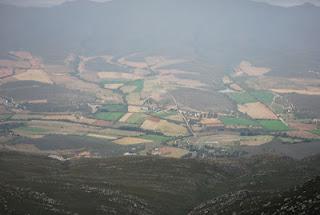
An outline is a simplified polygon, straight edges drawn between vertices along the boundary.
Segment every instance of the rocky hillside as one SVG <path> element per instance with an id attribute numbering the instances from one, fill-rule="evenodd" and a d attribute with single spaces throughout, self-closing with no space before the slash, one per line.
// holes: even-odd
<path id="1" fill-rule="evenodd" d="M 314 157 L 307 160 L 297 161 L 288 158 L 269 156 L 263 156 L 244 159 L 207 161 L 167 159 L 152 157 L 124 157 L 105 159 L 84 159 L 65 161 L 60 161 L 42 156 L 9 152 L 0 152 L 0 214 L 156 214 L 187 214 L 192 210 L 191 214 L 201 213 L 213 209 L 219 211 L 223 214 L 227 211 L 240 211 L 240 204 L 248 210 L 254 213 L 261 208 L 256 205 L 265 205 L 266 211 L 271 211 L 278 207 L 282 210 L 291 210 L 291 202 L 296 200 L 304 188 L 300 188 L 274 199 L 278 194 L 296 185 L 302 184 L 310 179 L 320 175 L 319 157 Z M 316 202 L 317 194 L 310 190 L 298 200 L 302 202 L 308 201 L 303 207 L 310 208 L 309 201 Z M 282 201 L 288 196 L 293 198 Z M 211 199 L 208 203 L 200 204 Z"/>
<path id="2" fill-rule="evenodd" d="M 316 178 L 307 182 L 301 186 L 296 186 L 288 191 L 284 192 L 259 192 L 241 191 L 221 196 L 202 204 L 194 209 L 189 215 L 198 214 L 214 214 L 216 215 L 223 214 L 286 214 L 313 215 L 320 214 L 320 177 L 316 177 Z"/>

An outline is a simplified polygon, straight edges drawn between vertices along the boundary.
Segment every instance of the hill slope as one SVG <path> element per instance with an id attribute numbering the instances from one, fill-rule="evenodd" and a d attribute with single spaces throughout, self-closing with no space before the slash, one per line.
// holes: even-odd
<path id="1" fill-rule="evenodd" d="M 287 189 L 320 174 L 319 163 L 319 156 L 311 160 L 295 161 L 287 158 L 271 157 L 256 157 L 248 159 L 234 160 L 218 160 L 214 162 L 187 160 L 164 159 L 152 157 L 124 157 L 109 159 L 85 159 L 62 162 L 44 157 L 8 152 L 0 152 L 0 214 L 7 214 L 43 213 L 52 214 L 186 214 L 202 202 L 230 193 L 235 193 L 241 190 L 247 190 L 251 192 L 274 192 Z"/>

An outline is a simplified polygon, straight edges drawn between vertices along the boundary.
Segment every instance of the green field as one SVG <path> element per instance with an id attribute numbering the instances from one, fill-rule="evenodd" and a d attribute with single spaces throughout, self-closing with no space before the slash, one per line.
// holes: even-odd
<path id="1" fill-rule="evenodd" d="M 8 120 L 13 116 L 10 114 L 1 114 L 0 116 L 0 120 Z"/>
<path id="2" fill-rule="evenodd" d="M 160 111 L 158 112 L 152 113 L 152 115 L 160 118 L 164 118 L 174 115 L 178 114 L 177 113 L 176 111 Z"/>
<path id="3" fill-rule="evenodd" d="M 258 91 L 254 91 L 250 92 L 251 97 L 252 96 L 261 102 L 267 105 L 269 105 L 273 102 L 274 96 L 274 94 L 272 92 L 264 90 L 260 90 Z"/>
<path id="4" fill-rule="evenodd" d="M 17 128 L 22 131 L 25 131 L 34 133 L 38 133 L 47 132 L 48 130 L 42 128 L 36 127 L 32 127 L 25 126 Z"/>
<path id="5" fill-rule="evenodd" d="M 232 126 L 232 125 L 239 126 L 258 126 L 259 124 L 254 120 L 249 119 L 245 118 L 226 117 L 221 117 L 220 120 L 225 124 L 223 125 L 229 126 L 227 125 Z"/>
<path id="6" fill-rule="evenodd" d="M 146 119 L 147 115 L 142 113 L 134 113 L 132 116 L 131 115 L 127 121 L 127 123 L 132 124 L 141 125 L 144 121 Z"/>
<path id="7" fill-rule="evenodd" d="M 289 129 L 289 127 L 279 120 L 258 120 L 258 121 L 263 128 L 269 131 L 288 131 Z"/>
<path id="8" fill-rule="evenodd" d="M 111 121 L 117 121 L 126 113 L 122 112 L 99 112 L 95 114 L 95 118 L 102 120 Z"/>
<path id="9" fill-rule="evenodd" d="M 256 97 L 251 96 L 249 93 L 245 92 L 240 92 L 242 93 L 229 93 L 228 96 L 238 104 L 243 104 L 256 102 L 258 101 L 254 98 Z"/>
<path id="10" fill-rule="evenodd" d="M 160 143 L 166 142 L 170 140 L 172 138 L 170 137 L 160 135 L 156 135 L 146 134 L 147 135 L 138 136 L 141 138 L 149 140 L 152 140 L 153 142 Z"/>
<path id="11" fill-rule="evenodd" d="M 124 85 L 125 81 L 121 80 L 101 80 L 99 83 L 99 85 L 103 87 L 105 84 L 122 84 L 123 83 Z"/>
<path id="12" fill-rule="evenodd" d="M 317 135 L 320 135 L 320 129 L 317 129 L 312 131 L 310 132 Z"/>
<path id="13" fill-rule="evenodd" d="M 138 92 L 139 93 L 143 90 L 144 86 L 144 81 L 143 79 L 139 79 L 139 80 L 130 81 L 125 84 L 126 85 L 131 86 L 129 85 L 134 85 L 136 88 L 134 92 Z"/>
<path id="14" fill-rule="evenodd" d="M 105 104 L 107 105 L 103 105 L 99 110 L 103 112 L 127 112 L 128 110 L 128 106 L 125 104 Z"/>

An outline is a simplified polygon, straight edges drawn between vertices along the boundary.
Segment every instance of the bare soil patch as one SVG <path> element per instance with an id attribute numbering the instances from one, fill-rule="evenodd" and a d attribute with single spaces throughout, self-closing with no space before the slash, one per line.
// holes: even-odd
<path id="1" fill-rule="evenodd" d="M 260 102 L 256 102 L 254 103 L 249 103 L 241 105 L 238 105 L 238 110 L 243 113 L 248 114 L 251 118 L 256 119 L 278 119 L 278 117 L 265 105 Z"/>
<path id="2" fill-rule="evenodd" d="M 114 143 L 122 145 L 133 145 L 137 144 L 152 143 L 152 141 L 151 140 L 141 139 L 143 138 L 129 137 L 126 137 L 113 141 Z"/>
<path id="3" fill-rule="evenodd" d="M 235 69 L 235 75 L 238 76 L 244 75 L 253 76 L 261 76 L 267 73 L 272 70 L 270 68 L 262 67 L 257 67 L 253 66 L 250 62 L 244 61 L 242 61 L 239 66 Z"/>
<path id="4" fill-rule="evenodd" d="M 42 70 L 34 69 L 30 69 L 25 72 L 14 76 L 17 79 L 23 81 L 37 81 L 43 83 L 49 84 L 53 84 L 53 83 L 48 75 Z"/>

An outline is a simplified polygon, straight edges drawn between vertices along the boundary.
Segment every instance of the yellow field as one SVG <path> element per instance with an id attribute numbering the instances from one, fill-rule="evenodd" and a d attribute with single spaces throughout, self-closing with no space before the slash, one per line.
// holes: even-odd
<path id="1" fill-rule="evenodd" d="M 151 140 L 141 139 L 143 138 L 129 137 L 125 137 L 114 141 L 113 142 L 120 145 L 133 145 L 137 144 L 152 143 L 152 141 Z"/>
<path id="2" fill-rule="evenodd" d="M 165 120 L 158 120 L 158 121 L 150 119 L 146 119 L 148 120 L 145 120 L 141 127 L 142 128 L 146 130 L 158 131 L 159 132 L 163 133 L 164 135 L 171 136 L 184 136 L 188 134 L 188 131 L 186 127 L 182 126 L 177 124 L 171 123 Z"/>
<path id="3" fill-rule="evenodd" d="M 225 85 L 229 85 L 230 84 L 234 82 L 229 78 L 231 77 L 225 76 L 224 76 L 222 80 Z"/>
<path id="4" fill-rule="evenodd" d="M 121 122 L 125 122 L 134 114 L 132 113 L 127 113 L 118 121 Z"/>
<path id="5" fill-rule="evenodd" d="M 251 118 L 256 119 L 278 119 L 278 117 L 265 105 L 260 102 L 256 102 L 254 103 L 249 103 L 241 105 L 238 105 L 238 110 L 243 113 L 248 114 Z"/>
<path id="6" fill-rule="evenodd" d="M 236 91 L 243 91 L 243 89 L 237 84 L 234 83 L 230 85 L 230 88 Z"/>
<path id="7" fill-rule="evenodd" d="M 172 115 L 164 118 L 167 118 L 165 119 L 173 120 L 179 122 L 184 122 L 184 121 L 183 117 L 179 114 L 175 114 L 177 115 Z"/>
<path id="8" fill-rule="evenodd" d="M 42 70 L 35 70 L 31 69 L 33 70 L 28 70 L 25 72 L 14 76 L 14 78 L 15 78 L 22 81 L 28 80 L 32 81 L 36 81 L 49 84 L 53 84 L 53 83 L 48 75 Z"/>
<path id="9" fill-rule="evenodd" d="M 199 122 L 203 125 L 208 126 L 221 126 L 224 124 L 218 119 L 212 118 L 208 118 L 207 119 L 203 119 Z"/>
<path id="10" fill-rule="evenodd" d="M 136 86 L 132 85 L 128 85 L 130 86 L 124 86 L 120 88 L 122 89 L 120 89 L 123 93 L 128 94 L 126 93 L 131 93 L 136 90 Z"/>
<path id="11" fill-rule="evenodd" d="M 92 137 L 102 139 L 112 140 L 117 139 L 117 137 L 105 135 L 103 135 L 88 133 L 90 134 L 87 134 L 88 137 Z"/>
<path id="12" fill-rule="evenodd" d="M 263 135 L 259 136 L 255 136 L 245 137 L 241 137 L 240 144 L 240 145 L 253 146 L 257 146 L 265 144 L 272 141 L 274 137 L 272 136 L 264 135 L 266 136 Z"/>
<path id="13" fill-rule="evenodd" d="M 114 90 L 114 89 L 118 89 L 124 85 L 122 84 L 106 84 L 105 83 L 104 88 Z"/>
<path id="14" fill-rule="evenodd" d="M 147 120 L 149 119 L 145 120 L 143 124 L 142 123 L 141 128 L 145 129 L 146 130 L 153 130 L 153 131 L 157 130 L 159 122 L 152 120 Z"/>
<path id="15" fill-rule="evenodd" d="M 140 94 L 138 93 L 132 93 L 130 94 L 126 97 L 127 101 L 128 104 L 131 105 L 138 106 L 143 104 L 143 102 L 140 98 Z"/>
<path id="16" fill-rule="evenodd" d="M 139 113 L 144 112 L 141 107 L 142 106 L 138 106 L 130 105 L 128 107 L 128 112 L 135 113 Z"/>
<path id="17" fill-rule="evenodd" d="M 162 147 L 158 149 L 158 151 L 159 155 L 163 157 L 176 158 L 180 158 L 188 154 L 189 152 L 190 151 L 183 149 L 174 147 L 170 147 L 164 146 L 166 147 Z"/>
<path id="18" fill-rule="evenodd" d="M 282 94 L 293 93 L 304 95 L 320 95 L 320 88 L 314 87 L 308 87 L 305 89 L 289 89 L 291 88 L 283 89 L 271 89 L 272 92 L 273 90 L 273 92 Z"/>
<path id="19" fill-rule="evenodd" d="M 142 62 L 130 61 L 126 60 L 126 58 L 120 58 L 118 61 L 120 64 L 135 68 L 144 69 L 148 67 L 148 64 L 146 62 Z"/>

